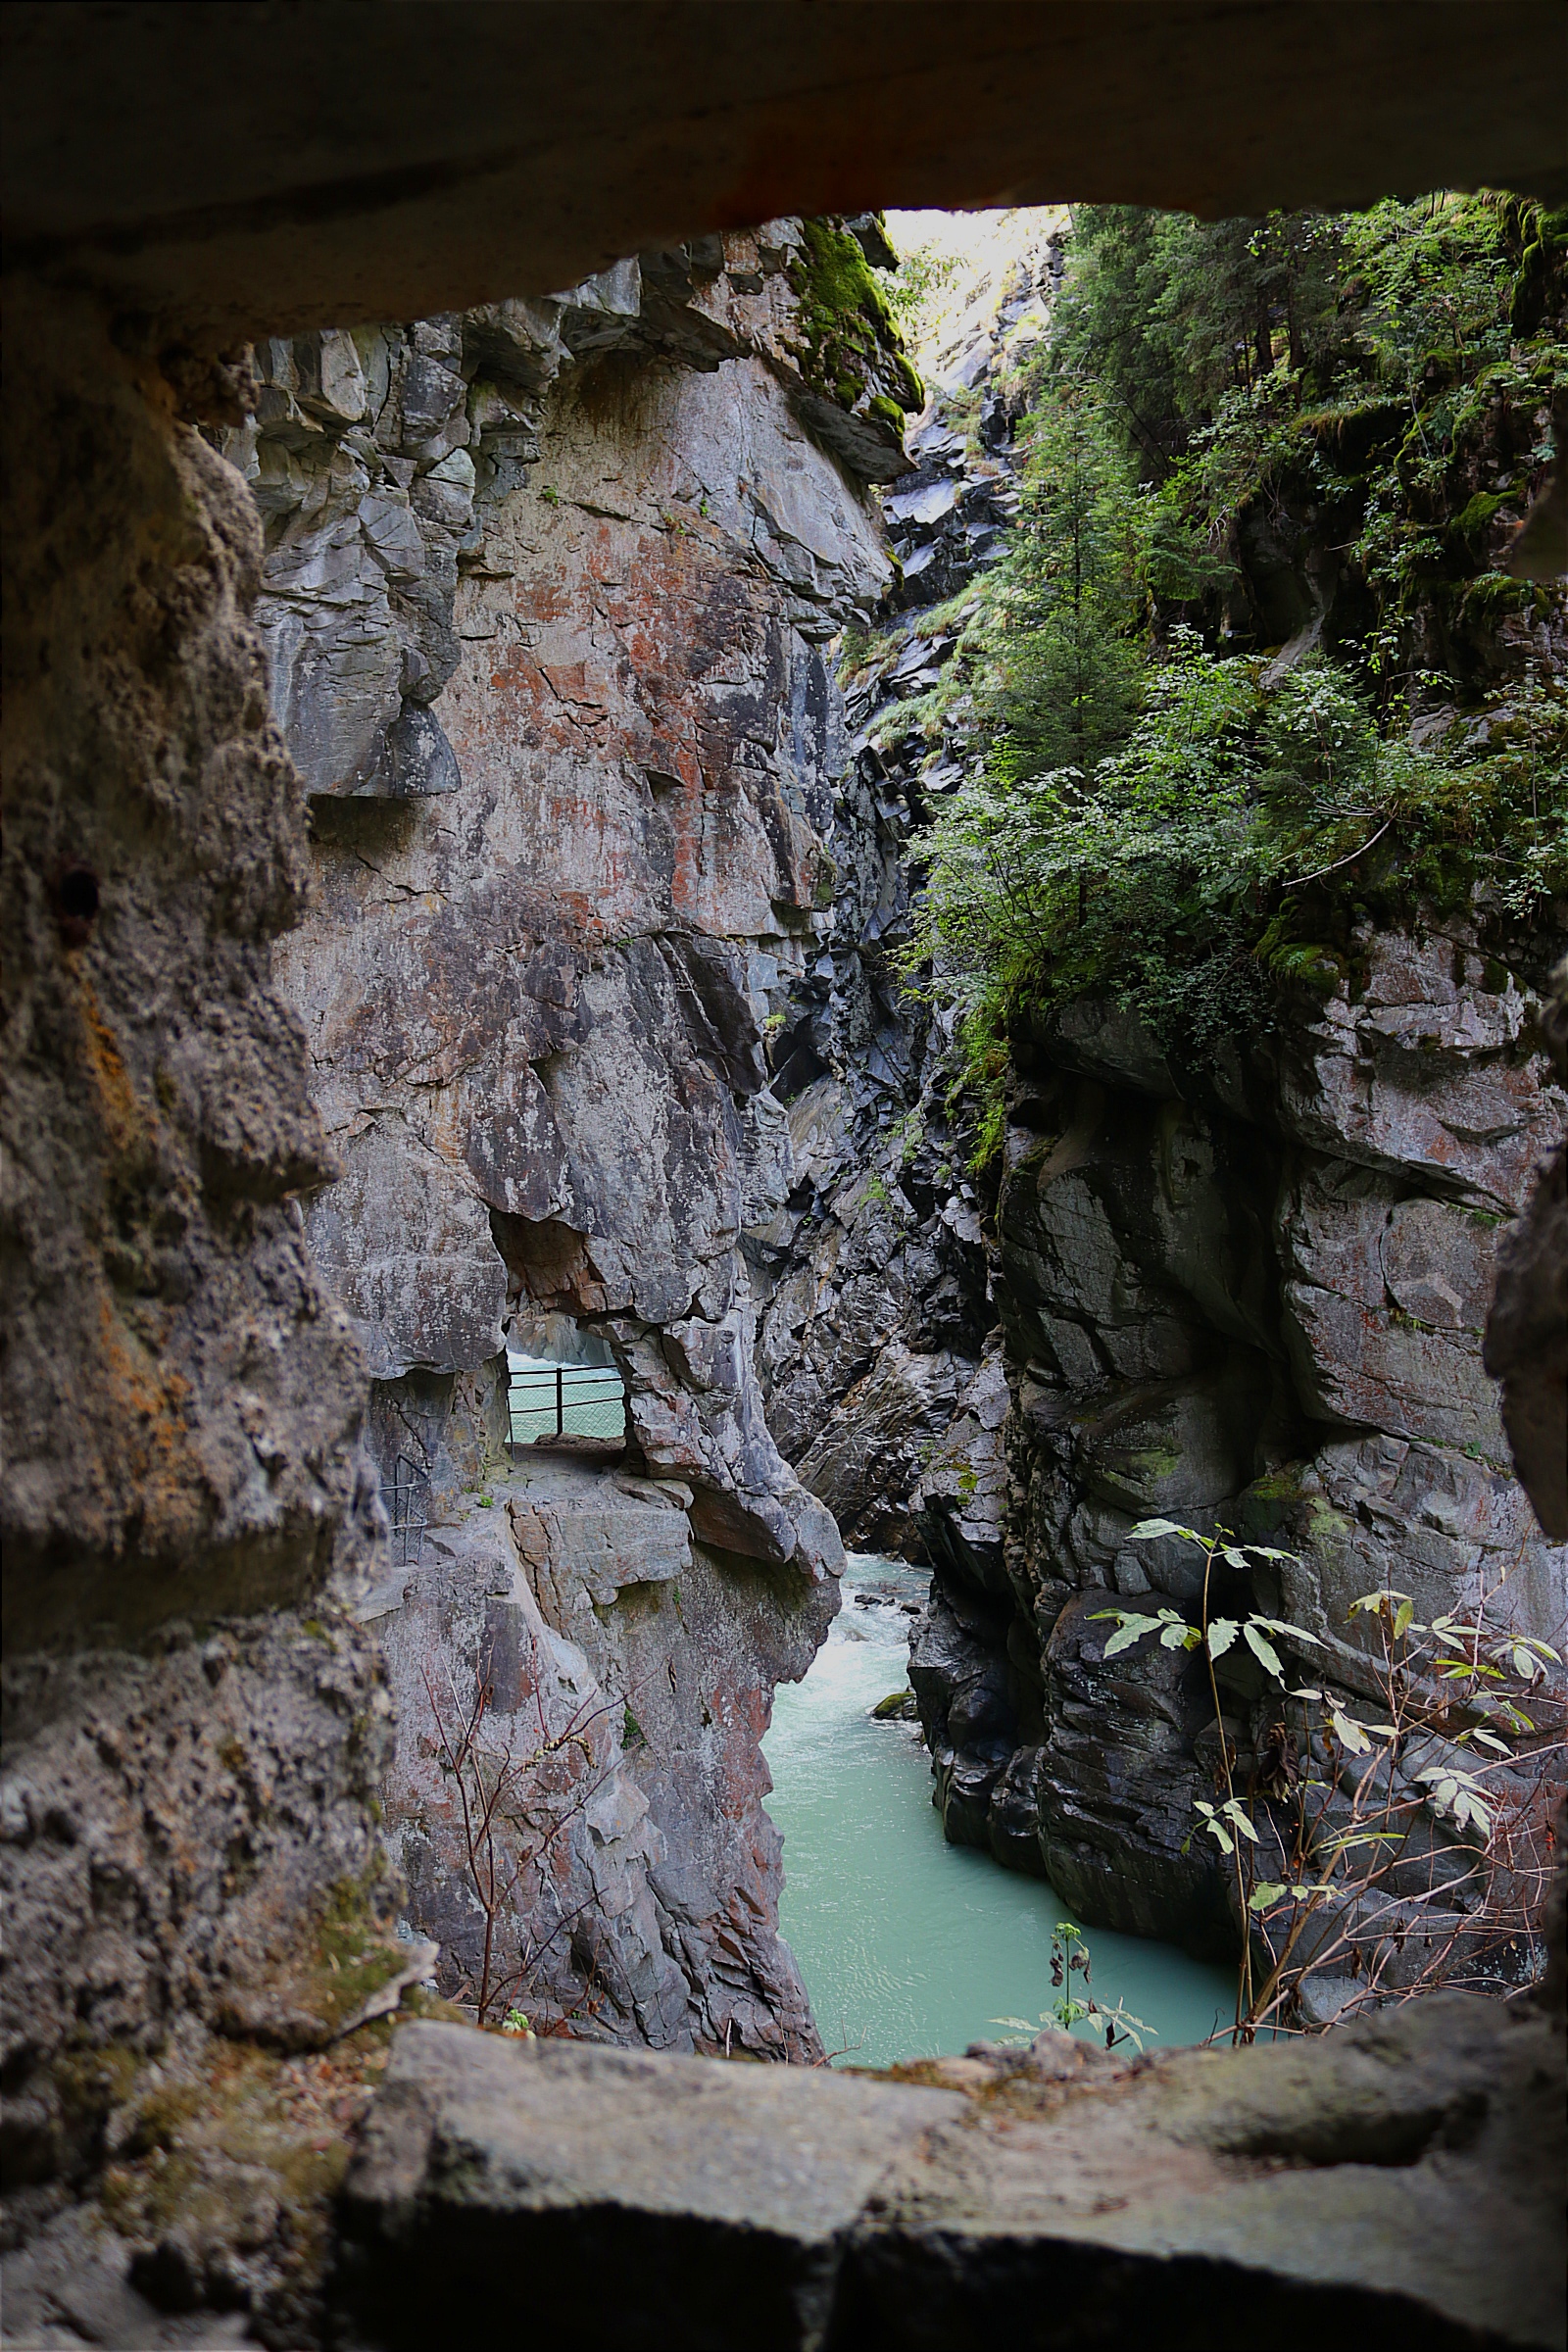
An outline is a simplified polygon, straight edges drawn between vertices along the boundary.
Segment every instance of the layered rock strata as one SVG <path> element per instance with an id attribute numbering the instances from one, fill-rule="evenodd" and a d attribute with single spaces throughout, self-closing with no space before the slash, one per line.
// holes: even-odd
<path id="1" fill-rule="evenodd" d="M 913 468 L 881 498 L 896 575 L 866 636 L 846 641 L 845 714 L 852 755 L 837 784 L 828 849 L 836 873 L 833 925 L 799 982 L 769 1053 L 774 1091 L 788 1102 L 796 1178 L 786 1202 L 745 1242 L 764 1298 L 759 1355 L 771 1431 L 806 1484 L 831 1507 L 849 1544 L 919 1560 L 929 1556 L 924 1483 L 970 1492 L 967 1468 L 944 1469 L 938 1455 L 995 1351 L 994 1267 L 981 1231 L 981 1196 L 967 1169 L 973 1130 L 953 1067 L 951 1015 L 924 1009 L 900 971 L 913 877 L 905 845 L 964 772 L 957 735 L 935 753 L 906 709 L 937 684 L 961 628 L 960 592 L 1001 550 L 1015 501 L 1011 448 L 1020 371 L 1044 331 L 1059 270 L 1059 215 L 1039 209 L 997 216 L 983 225 L 927 361 L 932 397 L 908 443 Z"/>

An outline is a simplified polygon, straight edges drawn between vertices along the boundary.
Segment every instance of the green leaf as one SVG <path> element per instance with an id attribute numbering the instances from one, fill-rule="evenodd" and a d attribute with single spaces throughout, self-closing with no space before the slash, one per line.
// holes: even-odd
<path id="1" fill-rule="evenodd" d="M 1413 1603 L 1408 1597 L 1400 1602 L 1395 1616 L 1393 1630 L 1395 1640 L 1401 1638 L 1413 1623 L 1414 1615 Z"/>
<path id="2" fill-rule="evenodd" d="M 1324 1694 L 1320 1688 L 1314 1687 L 1301 1687 L 1291 1691 L 1289 1695 L 1303 1700 L 1321 1700 Z"/>
<path id="3" fill-rule="evenodd" d="M 1179 1622 L 1165 1625 L 1160 1637 L 1161 1645 L 1168 1649 L 1196 1647 L 1201 1639 L 1197 1630 Z"/>
<path id="4" fill-rule="evenodd" d="M 1283 1637 L 1297 1640 L 1315 1646 L 1323 1646 L 1318 1637 L 1292 1622 L 1256 1615 L 1253 1622 Z"/>
<path id="5" fill-rule="evenodd" d="M 1252 1842 L 1257 1842 L 1257 1836 L 1250 1820 L 1238 1799 L 1232 1798 L 1227 1800 L 1223 1808 L 1224 1814 L 1234 1825 L 1236 1829 Z"/>
<path id="6" fill-rule="evenodd" d="M 1324 1842 L 1320 1849 L 1332 1860 L 1339 1859 L 1347 1852 L 1356 1847 L 1377 1843 L 1401 1844 L 1404 1840 L 1405 1833 L 1401 1831 L 1348 1831 Z"/>
<path id="7" fill-rule="evenodd" d="M 1283 1669 L 1277 1653 L 1252 1620 L 1248 1620 L 1242 1629 L 1248 1643 L 1266 1671 L 1276 1679 L 1283 1681 Z"/>
<path id="8" fill-rule="evenodd" d="M 1130 1616 L 1123 1618 L 1116 1633 L 1107 1640 L 1102 1655 L 1107 1659 L 1129 1648 L 1157 1628 L 1159 1622 L 1156 1618 Z"/>
<path id="9" fill-rule="evenodd" d="M 1129 1532 L 1130 1540 L 1150 1540 L 1174 1535 L 1195 1543 L 1201 1543 L 1202 1539 L 1192 1530 L 1163 1518 L 1153 1518 L 1138 1522 Z"/>
<path id="10" fill-rule="evenodd" d="M 1352 1754 L 1365 1754 L 1370 1752 L 1371 1742 L 1363 1730 L 1338 1708 L 1331 1706 L 1330 1715 L 1333 1731 L 1343 1746 Z"/>
<path id="11" fill-rule="evenodd" d="M 1249 1910 L 1261 1913 L 1269 1910 L 1287 1894 L 1287 1887 L 1283 1883 L 1259 1882 L 1254 1887 L 1249 1899 Z"/>
<path id="12" fill-rule="evenodd" d="M 1239 1629 L 1235 1622 L 1220 1618 L 1211 1621 L 1208 1630 L 1207 1643 L 1209 1656 L 1217 1660 L 1232 1646 Z"/>

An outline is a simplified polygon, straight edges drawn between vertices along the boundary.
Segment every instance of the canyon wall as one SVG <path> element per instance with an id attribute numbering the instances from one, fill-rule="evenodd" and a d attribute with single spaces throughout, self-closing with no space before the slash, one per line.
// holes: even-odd
<path id="1" fill-rule="evenodd" d="M 88 306 L 20 293 L 10 326 L 33 356 L 7 399 L 6 1076 L 4 1148 L 6 1748 L 0 1853 L 7 1906 L 3 2047 L 6 2183 L 46 2202 L 102 2154 L 106 2122 L 139 2069 L 170 2037 L 254 2039 L 291 2050 L 321 2046 L 408 1966 L 392 1933 L 393 1886 L 374 1829 L 375 1787 L 388 1757 L 388 1701 L 371 1643 L 339 1599 L 374 1554 L 379 1512 L 363 1436 L 365 1366 L 347 1319 L 317 1273 L 292 1197 L 336 1165 L 307 1090 L 298 1028 L 270 977 L 270 943 L 300 915 L 308 891 L 300 786 L 269 709 L 263 644 L 249 614 L 260 579 L 261 530 L 243 486 L 190 420 L 238 416 L 235 375 L 220 366 L 172 374 L 126 357 Z"/>
<path id="2" fill-rule="evenodd" d="M 910 1666 L 947 1836 L 1051 1880 L 1084 1919 L 1224 1952 L 1239 1934 L 1220 1855 L 1188 1836 L 1218 1757 L 1208 1691 L 1192 1660 L 1150 1643 L 1105 1660 L 1110 1610 L 1196 1606 L 1200 1553 L 1176 1537 L 1131 1544 L 1128 1530 L 1148 1516 L 1235 1533 L 1292 1555 L 1214 1602 L 1261 1607 L 1305 1629 L 1296 1664 L 1353 1707 L 1378 1701 L 1374 1658 L 1348 1614 L 1357 1596 L 1392 1585 L 1424 1619 L 1454 1610 L 1567 1647 L 1568 1563 L 1517 1486 L 1481 1343 L 1498 1244 L 1563 1134 L 1568 1102 L 1544 1046 L 1544 995 L 1561 933 L 1518 931 L 1489 903 L 1382 929 L 1367 917 L 1280 1001 L 1274 1029 L 1187 1063 L 1167 1055 L 1134 1012 L 1091 1000 L 1014 1024 L 1001 1162 L 973 1174 L 974 1120 L 950 1034 L 898 980 L 910 891 L 920 882 L 902 845 L 980 754 L 967 702 L 951 703 L 937 737 L 917 705 L 953 657 L 964 616 L 956 594 L 996 553 L 1012 501 L 1012 427 L 1061 269 L 1052 219 L 1015 216 L 978 245 L 931 368 L 935 398 L 909 439 L 917 468 L 883 499 L 900 576 L 845 668 L 852 749 L 833 846 L 851 885 L 834 937 L 796 994 L 773 1056 L 797 1144 L 797 1191 L 752 1247 L 769 1284 L 760 1353 L 774 1434 L 855 1543 L 931 1561 L 936 1580 Z M 1313 516 L 1283 513 L 1248 539 L 1241 597 L 1298 631 L 1280 667 L 1333 633 L 1340 573 L 1315 543 Z M 1262 1670 L 1232 1655 L 1224 1669 L 1225 1735 L 1248 1781 L 1269 1717 Z M 1492 677 L 1564 653 L 1551 617 L 1507 622 L 1459 654 Z M 1491 1775 L 1505 1809 L 1544 1827 L 1559 1766 L 1539 1740 L 1517 1773 Z M 1480 464 L 1494 470 L 1546 420 L 1498 413 Z M 1411 1775 L 1440 1751 L 1416 1742 Z"/>
<path id="3" fill-rule="evenodd" d="M 881 499 L 896 577 L 868 631 L 847 638 L 842 679 L 848 757 L 835 793 L 828 847 L 837 874 L 833 927 L 800 981 L 769 1048 L 774 1090 L 788 1104 L 796 1179 L 785 1204 L 745 1242 L 765 1302 L 760 1325 L 760 1364 L 772 1433 L 807 1484 L 828 1503 L 851 1545 L 927 1559 L 922 1494 L 955 1426 L 974 1410 L 991 1418 L 1005 1390 L 1001 1381 L 995 1263 L 971 1168 L 973 1114 L 956 1081 L 952 1011 L 930 1010 L 909 988 L 899 961 L 917 875 L 906 845 L 958 777 L 970 747 L 959 717 L 937 755 L 903 710 L 937 683 L 962 626 L 952 602 L 1000 550 L 1016 504 L 1012 440 L 1023 366 L 1038 347 L 1060 270 L 1061 212 L 1045 208 L 980 218 L 943 325 L 923 359 L 933 385 L 929 407 L 907 440 L 913 466 Z"/>
<path id="4" fill-rule="evenodd" d="M 803 1674 L 838 1602 L 835 1524 L 779 1456 L 761 1410 L 744 1236 L 777 1216 L 794 1180 L 785 1113 L 768 1086 L 762 1044 L 833 923 L 832 784 L 846 758 L 826 644 L 889 573 L 864 485 L 906 468 L 898 427 L 916 395 L 855 240 L 842 226 L 786 222 L 628 263 L 557 300 L 269 348 L 258 422 L 230 438 L 270 518 L 258 618 L 271 650 L 273 704 L 311 789 L 318 901 L 278 956 L 279 980 L 306 1023 L 316 1100 L 344 1174 L 308 1203 L 304 1229 L 374 1373 L 370 1427 L 384 1476 L 400 1453 L 430 1489 L 433 1523 L 419 1558 L 403 1546 L 364 1610 L 385 1647 L 399 1718 L 387 1832 L 409 1886 L 408 1926 L 440 1941 L 442 1988 L 654 2043 L 814 2055 L 815 2028 L 775 1924 L 779 1862 L 759 1743 L 777 1680 Z M 559 1357 L 593 1349 L 625 1383 L 625 1442 L 590 1461 L 509 1453 L 503 1330 Z M 511 1779 L 481 1858 L 466 1845 L 460 1798 L 466 1770 Z M 509 1897 L 490 1917 L 476 1885 L 499 1852 Z M 463 1756 L 452 1742 L 478 1687 L 488 1709 Z"/>

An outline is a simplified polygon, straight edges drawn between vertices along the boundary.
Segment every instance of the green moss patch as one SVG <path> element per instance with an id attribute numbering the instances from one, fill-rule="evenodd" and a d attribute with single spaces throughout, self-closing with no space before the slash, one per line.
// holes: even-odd
<path id="1" fill-rule="evenodd" d="M 904 352 L 899 327 L 854 235 L 833 219 L 808 219 L 802 223 L 803 243 L 790 265 L 791 283 L 800 301 L 799 334 L 793 350 L 808 387 L 846 412 L 873 416 L 895 436 L 902 436 L 905 413 L 916 413 L 924 403 L 924 386 Z"/>

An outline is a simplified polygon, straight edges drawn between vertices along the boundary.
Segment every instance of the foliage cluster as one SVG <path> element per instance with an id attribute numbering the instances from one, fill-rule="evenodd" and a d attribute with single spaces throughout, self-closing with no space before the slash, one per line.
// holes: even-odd
<path id="1" fill-rule="evenodd" d="M 1117 1628 L 1104 1644 L 1106 1659 L 1148 1639 L 1200 1655 L 1206 1675 L 1218 1761 L 1212 1801 L 1196 1799 L 1192 1837 L 1211 1838 L 1233 1877 L 1236 1920 L 1245 1924 L 1233 2037 L 1246 2041 L 1290 2013 L 1308 1974 L 1353 1984 L 1352 2005 L 1410 1995 L 1442 1983 L 1489 1989 L 1510 1972 L 1539 1975 L 1551 1836 L 1513 1771 L 1525 1742 L 1535 1768 L 1562 1748 L 1559 1702 L 1547 1696 L 1555 1722 L 1543 1729 L 1539 1691 L 1559 1654 L 1547 1643 L 1485 1625 L 1485 1603 L 1469 1620 L 1449 1614 L 1422 1624 L 1408 1595 L 1385 1589 L 1354 1600 L 1349 1617 L 1371 1628 L 1382 1717 L 1364 1721 L 1345 1694 L 1311 1684 L 1290 1690 L 1282 1651 L 1324 1648 L 1315 1634 L 1268 1614 L 1222 1617 L 1209 1609 L 1216 1568 L 1247 1580 L 1253 1562 L 1287 1562 L 1282 1551 L 1154 1518 L 1132 1528 L 1132 1540 L 1180 1539 L 1204 1556 L 1198 1623 L 1174 1609 L 1100 1612 Z M 1245 1777 L 1227 1728 L 1224 1658 L 1245 1650 L 1266 1681 L 1252 1773 Z"/>
<path id="2" fill-rule="evenodd" d="M 1084 2026 L 1109 2049 L 1126 2040 L 1141 2054 L 1145 2041 L 1155 2030 L 1127 2010 L 1122 2000 L 1109 2005 L 1091 1995 L 1092 1963 L 1089 1943 L 1081 1929 L 1073 1921 L 1057 1921 L 1051 1934 L 1051 1978 L 1058 1996 L 1039 2017 L 1037 2026 L 1020 2017 L 1001 2016 L 991 2022 L 1012 2029 L 1006 2039 L 1033 2041 L 1041 2028 L 1071 2034 Z M 1082 1981 L 1075 1990 L 1073 1981 L 1076 1976 Z"/>
<path id="3" fill-rule="evenodd" d="M 1537 679 L 1469 715 L 1450 714 L 1417 747 L 1402 727 L 1381 727 L 1369 691 L 1346 665 L 1309 658 L 1265 694 L 1257 659 L 1214 656 L 1184 626 L 1146 681 L 1144 706 L 1119 748 L 1095 760 L 1028 772 L 1018 735 L 1004 736 L 986 765 L 955 794 L 921 841 L 929 877 L 910 959 L 937 957 L 935 986 L 959 996 L 975 1073 L 1020 1001 L 1051 1004 L 1099 991 L 1134 1006 L 1156 1037 L 1199 1054 L 1240 1024 L 1267 1027 L 1281 983 L 1333 991 L 1353 963 L 1356 918 L 1392 919 L 1415 892 L 1441 914 L 1480 900 L 1491 911 L 1527 924 L 1568 891 L 1568 692 Z M 1041 724 L 1066 729 L 1079 711 L 1065 692 Z M 1104 725 L 1104 702 L 1083 723 Z"/>
<path id="4" fill-rule="evenodd" d="M 936 243 L 928 242 L 913 248 L 900 256 L 899 269 L 885 279 L 886 301 L 909 348 L 918 349 L 959 269 L 959 257 L 954 252 L 944 253 Z"/>
<path id="5" fill-rule="evenodd" d="M 1568 692 L 1540 656 L 1561 593 L 1528 587 L 1488 566 L 1550 455 L 1544 419 L 1568 380 L 1562 320 L 1568 220 L 1510 199 L 1442 197 L 1352 214 L 1209 223 L 1117 207 L 1080 213 L 1070 241 L 1067 290 L 1026 420 L 1019 516 L 1003 562 L 983 578 L 940 686 L 898 717 L 934 737 L 966 723 L 984 754 L 916 846 L 930 876 L 905 967 L 911 981 L 962 1005 L 968 1079 L 995 1094 L 999 1044 L 1016 1010 L 1100 992 L 1135 1007 L 1165 1045 L 1200 1054 L 1224 1032 L 1269 1022 L 1282 983 L 1332 988 L 1347 975 L 1366 922 L 1472 910 L 1512 932 L 1546 925 L 1568 883 Z M 1336 579 L 1312 648 L 1274 662 L 1261 573 L 1304 574 L 1326 561 Z M 1517 613 L 1506 657 L 1496 623 Z"/>
<path id="6" fill-rule="evenodd" d="M 1206 620 L 1247 627 L 1238 536 L 1260 505 L 1334 517 L 1332 535 L 1369 587 L 1366 659 L 1396 670 L 1424 607 L 1437 607 L 1450 635 L 1485 576 L 1484 615 L 1531 606 L 1535 592 L 1489 569 L 1480 535 L 1549 453 L 1538 424 L 1568 385 L 1562 319 L 1568 217 L 1517 199 L 1487 194 L 1384 202 L 1359 215 L 1299 214 L 1207 223 L 1127 208 L 1089 208 L 1077 220 L 1072 270 L 1047 375 L 1101 386 L 1150 491 L 1145 525 L 1152 586 L 1161 598 L 1204 607 Z"/>

